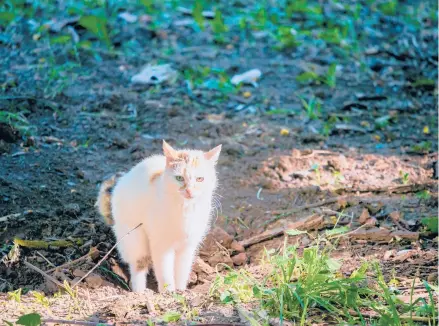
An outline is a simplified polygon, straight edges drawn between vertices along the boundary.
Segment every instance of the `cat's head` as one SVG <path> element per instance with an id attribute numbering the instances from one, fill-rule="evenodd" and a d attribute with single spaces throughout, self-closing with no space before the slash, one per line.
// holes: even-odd
<path id="1" fill-rule="evenodd" d="M 221 145 L 218 146 L 207 152 L 196 150 L 176 150 L 163 140 L 163 151 L 166 158 L 166 173 L 178 188 L 179 193 L 186 199 L 191 199 L 196 198 L 205 193 L 210 193 L 215 189 L 217 181 L 215 166 L 221 150 Z"/>

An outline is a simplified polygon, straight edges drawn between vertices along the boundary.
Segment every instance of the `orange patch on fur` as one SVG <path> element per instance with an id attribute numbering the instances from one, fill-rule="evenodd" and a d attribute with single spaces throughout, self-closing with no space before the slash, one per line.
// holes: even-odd
<path id="1" fill-rule="evenodd" d="M 200 162 L 200 161 L 199 157 L 195 156 L 194 158 L 193 156 L 191 163 L 192 167 L 196 167 L 195 168 L 199 166 Z"/>
<path id="2" fill-rule="evenodd" d="M 160 171 L 158 171 L 152 174 L 150 178 L 150 182 L 152 183 L 153 182 L 162 175 L 164 171 L 162 170 Z"/>

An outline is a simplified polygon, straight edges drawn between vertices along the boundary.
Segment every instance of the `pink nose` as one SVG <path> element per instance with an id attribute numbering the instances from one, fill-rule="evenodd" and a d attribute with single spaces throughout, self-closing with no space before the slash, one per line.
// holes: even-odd
<path id="1" fill-rule="evenodd" d="M 193 194 L 191 190 L 190 189 L 186 189 L 185 192 L 185 196 L 188 198 L 192 198 L 193 196 Z"/>

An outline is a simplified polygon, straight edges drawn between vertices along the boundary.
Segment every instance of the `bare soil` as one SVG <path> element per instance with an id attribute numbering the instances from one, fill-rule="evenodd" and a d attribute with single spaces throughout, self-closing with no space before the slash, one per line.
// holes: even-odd
<path id="1" fill-rule="evenodd" d="M 205 90 L 189 97 L 184 81 L 156 87 L 131 85 L 129 79 L 145 63 L 163 60 L 156 50 L 146 46 L 142 58 L 104 55 L 101 63 L 85 61 L 62 91 L 53 98 L 45 98 L 40 72 L 29 67 L 36 62 L 32 46 L 0 48 L 2 79 L 13 78 L 16 86 L 4 91 L 0 98 L 1 110 L 16 112 L 26 111 L 26 117 L 34 128 L 33 136 L 26 136 L 7 124 L 0 125 L 0 239 L 2 255 L 9 254 L 14 238 L 37 240 L 80 239 L 68 248 L 52 247 L 42 249 L 20 247 L 18 260 L 0 262 L 0 310 L 7 313 L 1 317 L 12 320 L 27 311 L 36 310 L 49 319 L 72 319 L 100 322 L 140 322 L 181 307 L 172 296 L 159 296 L 153 293 L 133 294 L 126 289 L 129 279 L 116 251 L 94 272 L 95 278 L 80 285 L 77 302 L 67 294 L 51 299 L 51 310 L 39 304 L 31 294 L 23 295 L 20 303 L 9 299 L 6 293 L 22 288 L 24 293 L 35 289 L 50 294 L 57 290 L 53 283 L 25 265 L 24 260 L 45 271 L 83 256 L 95 247 L 98 254 L 49 275 L 59 280 L 73 281 L 80 270 L 87 271 L 115 244 L 115 238 L 93 208 L 100 181 L 118 171 L 127 170 L 148 155 L 160 153 L 162 138 L 178 147 L 206 149 L 223 143 L 223 151 L 218 165 L 222 206 L 212 224 L 223 229 L 237 242 L 314 214 L 321 215 L 328 221 L 343 214 L 341 220 L 355 228 L 361 225 L 358 221 L 365 208 L 381 230 L 419 232 L 418 240 L 364 238 L 343 240 L 334 254 L 344 261 L 342 271 L 347 275 L 364 260 L 378 259 L 382 263 L 386 276 L 395 275 L 407 286 L 413 278 L 434 280 L 437 270 L 437 237 L 426 232 L 420 219 L 437 215 L 437 139 L 437 95 L 428 88 L 413 88 L 390 77 L 387 69 L 396 69 L 401 81 L 411 80 L 424 69 L 436 70 L 438 66 L 398 47 L 392 49 L 401 56 L 399 60 L 385 51 L 378 51 L 366 59 L 384 63 L 371 75 L 365 74 L 349 57 L 339 61 L 343 66 L 335 90 L 322 85 L 300 86 L 295 79 L 304 64 L 324 64 L 325 56 L 302 52 L 284 53 L 264 47 L 262 40 L 251 44 L 232 41 L 229 46 L 210 45 L 201 37 L 190 40 L 185 28 L 170 28 L 165 39 L 156 39 L 157 44 L 167 44 L 172 37 L 184 40 L 175 53 L 166 58 L 178 71 L 188 66 L 211 65 L 222 68 L 231 75 L 256 67 L 264 72 L 258 87 L 244 86 L 239 93 L 219 102 L 215 90 Z M 213 276 L 199 271 L 185 295 L 190 306 L 199 310 L 200 322 L 241 322 L 239 313 L 231 307 L 218 305 L 209 297 L 208 288 Z M 347 121 L 333 128 L 327 137 L 319 134 L 323 119 L 313 120 L 301 113 L 301 104 L 295 93 L 316 95 L 323 103 L 326 117 L 336 114 Z M 279 248 L 283 243 L 283 236 L 247 247 L 243 264 L 257 265 L 263 248 Z M 222 253 L 227 263 L 234 254 L 229 245 L 201 250 L 202 257 L 213 269 L 217 252 Z M 268 115 L 270 106 L 297 109 L 293 115 Z M 386 129 L 373 129 L 375 119 L 384 115 L 393 116 Z M 414 153 L 413 146 L 424 141 L 431 141 L 432 147 L 423 153 Z M 299 241 L 299 247 L 305 247 L 309 239 L 291 237 L 290 242 Z M 391 217 L 391 212 L 398 212 L 402 224 L 395 224 Z M 330 199 L 335 201 L 317 207 L 305 208 Z M 400 35 L 390 28 L 384 31 L 392 36 Z M 388 43 L 383 40 L 376 45 L 379 49 Z M 250 99 L 241 95 L 246 91 L 251 92 Z M 242 102 L 247 108 L 235 110 Z M 401 258 L 408 249 L 413 254 Z M 198 48 L 181 51 L 189 46 Z M 422 132 L 429 125 L 429 133 Z M 409 180 L 402 180 L 405 172 Z M 214 58 L 205 57 L 214 52 Z"/>

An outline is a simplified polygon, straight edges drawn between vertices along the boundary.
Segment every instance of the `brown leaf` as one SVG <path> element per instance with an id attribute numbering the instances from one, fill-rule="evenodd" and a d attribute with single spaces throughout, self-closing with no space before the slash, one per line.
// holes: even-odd
<path id="1" fill-rule="evenodd" d="M 369 221 L 370 216 L 369 212 L 367 208 L 363 208 L 362 212 L 358 220 L 360 224 L 365 224 L 368 219 Z"/>

